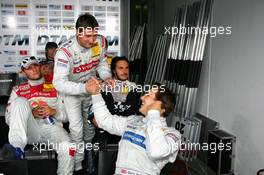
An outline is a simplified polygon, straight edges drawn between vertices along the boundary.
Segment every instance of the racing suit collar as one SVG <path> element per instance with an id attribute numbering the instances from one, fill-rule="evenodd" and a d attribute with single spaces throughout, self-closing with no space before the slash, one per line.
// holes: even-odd
<path id="1" fill-rule="evenodd" d="M 112 79 L 115 80 L 117 82 L 124 83 L 128 83 L 130 81 L 126 80 L 121 80 L 114 78 Z"/>
<path id="2" fill-rule="evenodd" d="M 41 79 L 37 80 L 28 80 L 28 83 L 32 86 L 36 86 L 44 83 L 44 78 L 42 77 Z"/>
<path id="3" fill-rule="evenodd" d="M 133 82 L 128 81 L 130 80 L 121 80 L 114 78 L 112 79 L 114 80 L 118 83 L 122 83 L 123 85 L 132 86 L 129 88 L 136 87 L 136 84 Z"/>
<path id="4" fill-rule="evenodd" d="M 160 119 L 162 126 L 167 126 L 166 119 L 167 118 L 162 117 L 158 118 Z M 142 118 L 143 123 L 145 123 L 145 125 L 148 121 L 148 119 L 147 118 L 142 116 L 143 120 Z"/>

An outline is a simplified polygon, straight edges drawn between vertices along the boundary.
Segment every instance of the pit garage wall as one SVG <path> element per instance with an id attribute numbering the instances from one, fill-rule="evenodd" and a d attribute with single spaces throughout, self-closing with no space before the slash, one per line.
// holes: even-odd
<path id="1" fill-rule="evenodd" d="M 206 49 L 205 55 L 198 92 L 196 111 L 219 122 L 221 127 L 231 133 L 237 136 L 235 170 L 235 175 L 255 175 L 256 171 L 264 167 L 264 141 L 263 137 L 264 133 L 264 77 L 264 6 L 264 1 L 260 0 L 215 0 L 212 20 L 213 26 L 232 26 L 232 34 L 218 36 L 209 40 L 209 44 Z M 158 0 L 150 0 L 149 24 L 148 39 L 149 46 L 148 50 L 149 58 L 153 47 L 155 37 L 165 31 L 163 27 L 171 25 L 177 7 L 187 2 L 183 0 L 168 0 L 164 1 Z"/>
<path id="2" fill-rule="evenodd" d="M 263 137 L 264 133 L 263 125 L 264 121 L 264 67 L 264 11 L 264 1 L 260 0 L 215 0 L 213 15 L 213 26 L 232 26 L 232 34 L 211 38 L 211 48 L 208 49 L 207 58 L 204 63 L 201 77 L 197 102 L 197 111 L 220 122 L 220 127 L 226 130 L 237 136 L 235 170 L 235 175 L 255 175 L 258 169 L 264 168 L 264 141 Z"/>

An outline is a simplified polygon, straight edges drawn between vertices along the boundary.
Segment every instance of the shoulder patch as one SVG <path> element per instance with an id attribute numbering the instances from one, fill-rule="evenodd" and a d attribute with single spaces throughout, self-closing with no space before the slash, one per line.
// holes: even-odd
<path id="1" fill-rule="evenodd" d="M 29 88 L 31 87 L 29 86 L 28 82 L 26 82 L 17 86 L 17 89 L 23 91 L 28 89 Z"/>
<path id="2" fill-rule="evenodd" d="M 69 50 L 65 47 L 61 47 L 59 50 L 63 51 L 66 55 L 66 56 L 71 57 L 72 56 Z"/>
<path id="3" fill-rule="evenodd" d="M 54 87 L 53 84 L 49 83 L 51 84 L 43 84 L 43 91 L 46 92 L 51 91 L 56 89 Z"/>
<path id="4" fill-rule="evenodd" d="M 92 57 L 94 57 L 101 55 L 100 54 L 100 47 L 98 43 L 96 45 L 91 48 L 91 51 L 92 55 L 91 53 Z"/>
<path id="5" fill-rule="evenodd" d="M 58 58 L 58 62 L 66 64 L 68 64 L 68 61 L 60 58 Z"/>
<path id="6" fill-rule="evenodd" d="M 167 137 L 171 138 L 174 142 L 177 142 L 181 139 L 179 138 L 175 135 L 176 134 L 171 133 L 167 133 L 166 136 Z"/>

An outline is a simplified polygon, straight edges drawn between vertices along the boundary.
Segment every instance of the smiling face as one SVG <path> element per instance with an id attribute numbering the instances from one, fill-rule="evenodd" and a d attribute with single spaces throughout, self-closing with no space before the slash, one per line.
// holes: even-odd
<path id="1" fill-rule="evenodd" d="M 149 107 L 152 103 L 156 101 L 156 93 L 158 90 L 159 89 L 152 88 L 152 89 L 145 94 L 146 95 L 141 96 L 141 98 L 140 98 L 142 103 L 140 107 L 139 112 L 143 114 L 145 116 L 146 116 L 149 109 Z"/>

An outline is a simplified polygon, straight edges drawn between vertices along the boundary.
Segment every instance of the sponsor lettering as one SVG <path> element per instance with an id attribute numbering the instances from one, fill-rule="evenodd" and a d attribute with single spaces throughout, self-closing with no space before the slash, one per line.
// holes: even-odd
<path id="1" fill-rule="evenodd" d="M 86 64 L 81 65 L 77 67 L 75 67 L 73 68 L 73 72 L 74 74 L 88 71 L 92 69 L 98 65 L 100 61 L 98 60 L 100 59 L 96 60 L 95 60 Z"/>

